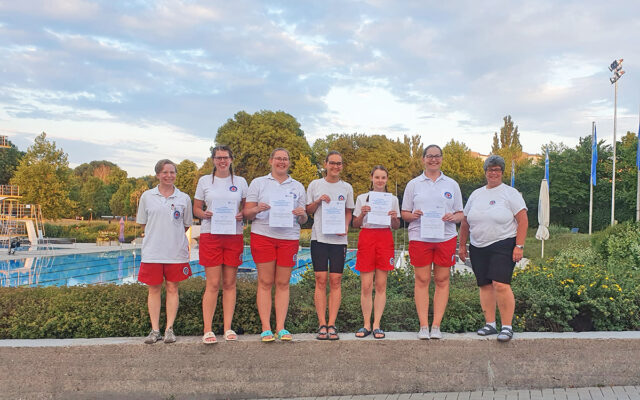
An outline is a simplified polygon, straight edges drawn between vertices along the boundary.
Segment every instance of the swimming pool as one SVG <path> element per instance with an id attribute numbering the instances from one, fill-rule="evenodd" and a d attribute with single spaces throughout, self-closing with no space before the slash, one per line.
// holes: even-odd
<path id="1" fill-rule="evenodd" d="M 119 284 L 136 282 L 140 261 L 140 249 L 135 250 L 113 251 L 57 256 L 26 257 L 14 260 L 0 261 L 0 287 L 70 286 L 92 284 L 114 283 Z M 302 278 L 302 274 L 311 266 L 311 261 L 309 248 L 301 248 L 298 254 L 298 263 L 292 272 L 291 283 L 295 284 Z M 255 264 L 252 259 L 249 248 L 245 247 L 243 255 L 243 263 L 239 268 L 239 272 L 249 274 L 255 272 Z M 195 261 L 190 262 L 193 275 L 204 277 L 204 268 Z M 355 250 L 348 250 L 345 265 L 352 269 L 355 267 Z"/>

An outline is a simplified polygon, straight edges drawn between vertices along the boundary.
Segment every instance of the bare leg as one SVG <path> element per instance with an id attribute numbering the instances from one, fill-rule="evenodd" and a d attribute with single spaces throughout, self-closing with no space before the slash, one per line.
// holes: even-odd
<path id="1" fill-rule="evenodd" d="M 159 330 L 159 321 L 161 306 L 161 295 L 162 285 L 161 284 L 157 285 L 148 285 L 148 309 L 150 317 L 151 324 L 153 330 Z"/>
<path id="2" fill-rule="evenodd" d="M 479 287 L 480 299 L 481 306 L 484 314 L 486 322 L 496 322 L 496 317 L 495 313 L 496 309 L 496 300 L 495 291 L 494 287 L 490 284 L 482 286 Z"/>
<path id="3" fill-rule="evenodd" d="M 328 271 L 324 271 L 320 272 L 315 272 L 315 285 L 314 298 L 315 306 L 317 314 L 319 326 L 327 325 L 326 317 L 327 303 L 327 298 L 326 289 L 328 277 Z"/>
<path id="4" fill-rule="evenodd" d="M 448 301 L 449 296 L 450 272 L 450 268 L 439 266 L 434 264 L 434 272 L 435 290 L 433 304 L 434 312 L 432 324 L 435 326 L 439 327 L 441 323 Z"/>
<path id="5" fill-rule="evenodd" d="M 510 285 L 508 284 L 493 281 L 493 287 L 495 290 L 495 299 L 496 299 L 501 318 L 501 325 L 512 325 L 512 320 L 514 312 L 515 306 L 515 301 L 513 293 Z"/>
<path id="6" fill-rule="evenodd" d="M 166 325 L 167 329 L 172 328 L 176 317 L 179 305 L 178 282 L 174 282 L 166 281 L 166 312 L 167 320 Z"/>
<path id="7" fill-rule="evenodd" d="M 341 302 L 341 287 L 342 273 L 330 273 L 329 276 L 330 293 L 329 296 L 329 317 L 328 326 L 335 326 L 336 321 Z"/>
<path id="8" fill-rule="evenodd" d="M 373 328 L 375 329 L 380 328 L 380 323 L 381 319 L 386 303 L 386 294 L 388 271 L 376 270 L 375 273 L 375 290 L 374 313 L 374 317 Z"/>
<path id="9" fill-rule="evenodd" d="M 270 317 L 272 304 L 271 291 L 275 281 L 275 260 L 264 263 L 256 263 L 256 267 L 258 272 L 258 280 L 256 301 L 259 315 L 261 320 L 262 332 L 271 330 Z"/>
<path id="10" fill-rule="evenodd" d="M 224 330 L 225 332 L 231 329 L 231 325 L 235 309 L 236 301 L 236 285 L 238 268 L 224 265 L 222 270 L 223 278 L 223 296 Z"/>
<path id="11" fill-rule="evenodd" d="M 414 269 L 415 275 L 414 293 L 416 308 L 420 323 L 420 327 L 428 327 L 429 325 L 428 321 L 429 299 L 429 287 L 431 276 L 431 266 L 427 266 L 425 267 L 419 267 Z"/>
<path id="12" fill-rule="evenodd" d="M 373 291 L 373 287 L 374 271 L 370 272 L 360 272 L 361 286 L 361 306 L 363 317 L 364 322 L 363 327 L 367 329 L 367 330 L 371 330 L 371 317 L 373 306 L 372 295 Z"/>
<path id="13" fill-rule="evenodd" d="M 289 302 L 289 287 L 292 269 L 291 267 L 276 266 L 275 283 L 276 287 L 275 294 L 275 303 L 276 325 L 276 332 L 278 332 L 284 328 Z"/>
<path id="14" fill-rule="evenodd" d="M 212 320 L 215 313 L 220 282 L 221 266 L 217 266 L 215 267 L 205 267 L 206 283 L 205 291 L 203 295 L 202 306 L 204 325 L 204 333 L 212 331 Z"/>

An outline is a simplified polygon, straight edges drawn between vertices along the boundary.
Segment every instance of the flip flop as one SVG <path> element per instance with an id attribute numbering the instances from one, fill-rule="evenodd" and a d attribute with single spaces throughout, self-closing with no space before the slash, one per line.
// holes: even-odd
<path id="1" fill-rule="evenodd" d="M 281 341 L 291 341 L 292 339 L 292 335 L 288 330 L 284 329 L 281 329 L 277 334 L 277 338 Z"/>
<path id="2" fill-rule="evenodd" d="M 382 329 L 378 328 L 373 330 L 373 337 L 376 339 L 384 339 L 385 337 L 385 333 Z"/>
<path id="3" fill-rule="evenodd" d="M 331 340 L 339 340 L 338 332 L 336 327 L 334 326 L 328 326 L 327 330 L 328 332 L 328 339 Z"/>
<path id="4" fill-rule="evenodd" d="M 321 325 L 318 329 L 316 339 L 319 340 L 327 340 L 328 338 L 328 331 L 327 333 L 328 326 L 326 325 Z"/>
<path id="5" fill-rule="evenodd" d="M 371 331 L 363 327 L 356 332 L 355 337 L 358 338 L 362 338 L 366 337 L 371 334 Z M 362 335 L 359 335 L 360 334 Z"/>
<path id="6" fill-rule="evenodd" d="M 271 330 L 267 330 L 267 331 L 262 332 L 260 336 L 261 336 L 261 341 L 265 343 L 275 341 L 275 338 L 272 331 Z"/>
<path id="7" fill-rule="evenodd" d="M 202 339 L 202 342 L 206 345 L 215 344 L 217 343 L 217 339 L 215 335 L 212 331 L 208 331 L 210 332 L 205 333 Z"/>
<path id="8" fill-rule="evenodd" d="M 227 330 L 224 334 L 224 339 L 227 341 L 235 341 L 237 340 L 237 336 L 236 332 L 230 329 L 231 330 Z"/>

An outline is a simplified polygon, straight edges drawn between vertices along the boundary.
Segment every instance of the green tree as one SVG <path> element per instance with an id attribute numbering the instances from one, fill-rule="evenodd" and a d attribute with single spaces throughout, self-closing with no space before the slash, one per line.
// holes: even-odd
<path id="1" fill-rule="evenodd" d="M 472 191 L 483 185 L 484 179 L 483 163 L 481 159 L 471 155 L 470 149 L 462 142 L 458 142 L 453 139 L 443 147 L 443 159 L 441 168 L 443 173 L 457 181 L 460 186 L 464 198 L 468 198 Z"/>
<path id="2" fill-rule="evenodd" d="M 7 141 L 9 148 L 0 148 L 0 185 L 4 185 L 8 184 L 14 173 L 21 159 L 25 153 L 18 150 L 16 146 L 8 140 Z"/>
<path id="3" fill-rule="evenodd" d="M 188 194 L 192 199 L 195 193 L 198 177 L 198 169 L 196 163 L 187 159 L 181 162 L 177 167 L 177 174 L 176 178 L 175 185 L 179 190 L 187 194 Z"/>
<path id="4" fill-rule="evenodd" d="M 514 124 L 510 115 L 508 115 L 503 118 L 504 123 L 500 130 L 500 135 L 496 132 L 494 133 L 492 149 L 491 150 L 492 154 L 500 155 L 504 158 L 506 166 L 503 178 L 506 182 L 510 181 L 512 172 L 512 161 L 517 176 L 522 167 L 531 162 L 522 154 L 522 147 L 520 143 L 520 134 L 518 130 L 518 126 Z"/>
<path id="5" fill-rule="evenodd" d="M 251 115 L 243 111 L 236 113 L 233 119 L 228 119 L 226 123 L 218 129 L 216 144 L 226 144 L 233 150 L 235 158 L 234 171 L 237 175 L 242 176 L 249 182 L 256 177 L 265 175 L 271 171 L 268 161 L 270 155 L 274 148 L 282 147 L 288 150 L 292 161 L 291 168 L 295 168 L 295 160 L 299 159 L 300 153 L 311 157 L 311 149 L 297 120 L 292 116 L 282 111 L 275 112 L 264 110 Z"/>
<path id="6" fill-rule="evenodd" d="M 117 216 L 128 216 L 132 214 L 132 211 L 130 199 L 130 195 L 133 190 L 133 186 L 130 182 L 126 182 L 119 186 L 118 190 L 113 194 L 109 202 L 109 204 L 112 215 Z"/>
<path id="7" fill-rule="evenodd" d="M 298 181 L 303 184 L 305 188 L 308 187 L 309 183 L 314 180 L 318 178 L 318 171 L 317 167 L 312 164 L 308 156 L 301 153 L 299 157 L 295 162 L 295 166 L 291 172 L 291 176 Z"/>
<path id="8" fill-rule="evenodd" d="M 83 183 L 80 192 L 80 213 L 86 217 L 91 215 L 96 216 L 109 215 L 110 211 L 109 202 L 112 195 L 110 188 L 100 178 L 92 176 L 88 178 L 86 182 Z"/>
<path id="9" fill-rule="evenodd" d="M 129 206 L 131 211 L 131 215 L 136 215 L 140 198 L 144 192 L 151 187 L 143 180 L 139 179 L 136 184 L 135 188 L 130 192 L 129 197 Z"/>
<path id="10" fill-rule="evenodd" d="M 40 204 L 45 217 L 56 219 L 61 217 L 73 215 L 76 204 L 69 197 L 71 182 L 71 170 L 68 166 L 68 155 L 61 149 L 57 149 L 55 143 L 47 140 L 45 132 L 35 138 L 34 143 L 27 151 L 11 180 L 11 184 L 19 185 L 23 203 Z"/>

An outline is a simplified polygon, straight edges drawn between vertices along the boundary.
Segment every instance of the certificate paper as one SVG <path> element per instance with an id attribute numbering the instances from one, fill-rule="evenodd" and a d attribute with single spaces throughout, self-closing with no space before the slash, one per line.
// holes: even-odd
<path id="1" fill-rule="evenodd" d="M 444 239 L 445 224 L 442 218 L 445 213 L 445 209 L 444 205 L 431 205 L 422 207 L 423 214 L 421 218 L 420 229 L 420 236 L 423 238 L 429 238 Z"/>
<path id="2" fill-rule="evenodd" d="M 237 222 L 235 217 L 238 212 L 238 205 L 236 201 L 232 200 L 214 200 L 210 208 L 212 210 L 213 214 L 211 218 L 211 234 L 236 234 L 236 228 Z"/>
<path id="3" fill-rule="evenodd" d="M 294 208 L 294 199 L 291 194 L 281 193 L 271 195 L 270 201 L 269 224 L 270 227 L 283 227 L 287 228 L 293 227 L 294 216 L 292 212 Z"/>
<path id="4" fill-rule="evenodd" d="M 324 202 L 322 204 L 322 234 L 345 234 L 345 200 L 341 201 L 332 201 L 328 203 Z"/>
<path id="5" fill-rule="evenodd" d="M 370 212 L 366 216 L 368 224 L 372 224 L 389 226 L 392 218 L 388 214 L 392 207 L 392 201 L 393 197 L 391 193 L 370 191 L 368 195 L 369 201 L 369 205 L 371 208 Z"/>

